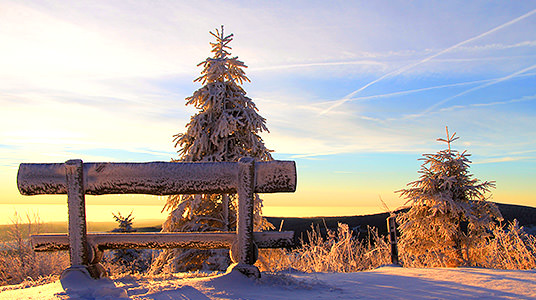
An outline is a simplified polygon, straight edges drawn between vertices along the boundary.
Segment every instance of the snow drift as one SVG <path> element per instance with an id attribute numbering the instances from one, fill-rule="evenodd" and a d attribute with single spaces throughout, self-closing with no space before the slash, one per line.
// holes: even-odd
<path id="1" fill-rule="evenodd" d="M 232 272 L 216 276 L 200 278 L 186 278 L 189 273 L 155 277 L 146 277 L 126 276 L 114 279 L 115 289 L 106 284 L 104 290 L 98 287 L 91 292 L 87 290 L 85 294 L 70 294 L 63 291 L 59 282 L 25 289 L 13 289 L 17 286 L 3 287 L 0 293 L 0 299 L 126 299 L 293 299 L 432 299 L 536 299 L 536 270 L 520 271 L 471 268 L 437 268 L 423 269 L 386 266 L 370 271 L 351 273 L 301 273 L 297 272 L 263 273 L 261 278 L 257 280 L 248 278 L 237 272 Z"/>

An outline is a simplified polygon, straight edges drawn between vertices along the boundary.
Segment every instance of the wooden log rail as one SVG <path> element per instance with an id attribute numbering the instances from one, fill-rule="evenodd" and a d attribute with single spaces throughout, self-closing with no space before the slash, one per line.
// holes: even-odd
<path id="1" fill-rule="evenodd" d="M 69 218 L 69 235 L 37 235 L 32 237 L 35 251 L 70 250 L 71 267 L 63 272 L 61 279 L 64 288 L 69 282 L 79 280 L 81 272 L 96 279 L 106 275 L 99 263 L 103 250 L 125 248 L 202 248 L 206 249 L 223 248 L 230 248 L 234 268 L 249 276 L 260 277 L 260 271 L 253 265 L 257 259 L 257 248 L 275 248 L 292 246 L 293 232 L 253 232 L 253 217 L 254 193 L 294 192 L 296 188 L 296 169 L 294 161 L 279 161 L 257 162 L 251 158 L 243 158 L 236 162 L 210 162 L 188 163 L 166 162 L 130 163 L 84 163 L 80 160 L 70 160 L 64 163 L 50 163 L 46 164 L 24 163 L 20 165 L 17 177 L 18 189 L 22 195 L 67 194 Z M 85 195 L 128 194 L 170 195 L 177 194 L 211 194 L 214 193 L 238 193 L 237 232 L 183 233 L 87 233 L 85 210 Z"/>
<path id="2" fill-rule="evenodd" d="M 188 163 L 166 162 L 128 163 L 83 163 L 83 181 L 85 194 L 92 195 L 117 194 L 138 194 L 161 195 L 217 193 L 236 193 L 238 188 L 238 163 L 228 162 L 210 162 Z M 33 163 L 22 163 L 19 167 L 17 182 L 19 190 L 22 195 L 67 194 L 67 184 L 65 167 L 68 163 L 49 163 L 45 164 Z M 255 163 L 255 193 L 294 192 L 296 187 L 296 170 L 294 161 L 264 161 Z"/>
<path id="3" fill-rule="evenodd" d="M 161 249 L 184 248 L 213 249 L 230 249 L 232 245 L 236 240 L 236 232 L 206 232 L 202 233 L 194 232 L 172 232 L 150 233 L 135 233 L 88 233 L 87 238 L 89 245 L 101 251 L 115 249 Z M 284 231 L 282 232 L 253 232 L 253 237 L 255 244 L 258 248 L 287 248 L 292 247 L 294 243 L 293 239 L 294 235 L 294 231 Z M 31 241 L 35 252 L 41 252 L 65 250 L 69 250 L 69 238 L 67 234 L 41 234 L 32 236 Z"/>

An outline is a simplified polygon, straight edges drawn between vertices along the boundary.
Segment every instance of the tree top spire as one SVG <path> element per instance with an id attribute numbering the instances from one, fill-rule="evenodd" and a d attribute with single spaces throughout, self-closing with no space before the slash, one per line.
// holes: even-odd
<path id="1" fill-rule="evenodd" d="M 225 35 L 224 32 L 224 27 L 222 24 L 221 29 L 217 29 L 209 32 L 212 36 L 216 38 L 216 42 L 209 42 L 212 48 L 211 52 L 215 55 L 213 57 L 209 57 L 204 61 L 198 64 L 198 66 L 203 66 L 203 71 L 201 72 L 201 76 L 194 80 L 196 82 L 200 82 L 203 84 L 208 83 L 229 81 L 241 84 L 245 81 L 250 82 L 243 69 L 248 67 L 236 57 L 230 57 L 230 53 L 231 47 L 227 45 L 233 40 L 233 34 Z"/>
<path id="2" fill-rule="evenodd" d="M 455 137 L 456 133 L 455 131 L 452 135 L 449 135 L 448 126 L 446 126 L 446 131 L 447 139 L 439 138 L 438 137 L 437 141 L 446 142 L 448 145 L 448 151 L 450 154 L 451 150 L 451 143 L 456 140 L 460 138 L 459 137 Z"/>
<path id="3" fill-rule="evenodd" d="M 232 41 L 233 34 L 232 34 L 225 36 L 224 33 L 224 25 L 221 25 L 221 31 L 216 28 L 215 33 L 211 31 L 210 32 L 211 35 L 215 37 L 217 41 L 216 43 L 210 42 L 210 44 L 213 48 L 211 52 L 215 53 L 215 58 L 224 58 L 228 55 L 230 55 L 230 53 L 225 49 L 233 49 L 227 45 Z"/>

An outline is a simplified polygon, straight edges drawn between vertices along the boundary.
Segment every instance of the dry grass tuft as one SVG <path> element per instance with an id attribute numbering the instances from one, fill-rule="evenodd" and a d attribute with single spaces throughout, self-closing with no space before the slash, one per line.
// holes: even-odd
<path id="1" fill-rule="evenodd" d="M 30 243 L 29 236 L 40 232 L 41 225 L 38 217 L 26 215 L 26 223 L 23 223 L 21 216 L 16 213 L 12 220 L 12 225 L 8 231 L 9 241 L 0 244 L 0 285 L 10 285 L 24 283 L 28 285 L 37 285 L 47 283 L 55 280 L 64 269 L 68 267 L 69 263 L 69 258 L 67 252 L 61 252 L 39 253 L 34 252 Z"/>
<path id="2" fill-rule="evenodd" d="M 322 237 L 318 228 L 308 232 L 308 238 L 309 242 L 302 243 L 302 247 L 292 250 L 287 250 L 277 249 L 264 252 L 261 256 L 259 266 L 262 270 L 271 272 L 291 269 L 303 272 L 353 272 L 366 270 L 376 268 L 382 265 L 390 264 L 390 246 L 385 237 L 380 237 L 375 229 L 369 228 L 368 242 L 363 242 L 353 236 L 347 225 L 339 223 L 337 231 L 328 230 L 328 234 L 326 238 Z"/>
<path id="3" fill-rule="evenodd" d="M 478 247 L 469 251 L 470 256 L 475 266 L 487 268 L 503 269 L 524 270 L 532 269 L 536 268 L 536 237 L 526 233 L 523 227 L 520 226 L 516 219 L 505 228 L 499 226 L 495 226 L 492 231 L 492 237 L 488 238 Z"/>

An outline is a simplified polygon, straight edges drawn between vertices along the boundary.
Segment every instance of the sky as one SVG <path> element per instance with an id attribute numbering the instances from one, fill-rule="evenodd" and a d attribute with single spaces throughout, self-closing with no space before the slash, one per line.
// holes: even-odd
<path id="1" fill-rule="evenodd" d="M 536 1 L 195 1 L 0 1 L 0 206 L 64 204 L 66 196 L 20 196 L 16 187 L 16 173 L 20 163 L 63 162 L 76 157 L 88 162 L 107 161 L 167 161 L 178 157 L 172 139 L 174 134 L 182 132 L 196 110 L 185 104 L 185 99 L 202 85 L 193 82 L 202 69 L 196 65 L 210 55 L 211 31 L 224 25 L 226 33 L 233 33 L 232 54 L 247 64 L 246 74 L 252 81 L 242 86 L 256 104 L 270 131 L 261 135 L 276 159 L 297 161 L 298 187 L 294 194 L 263 194 L 265 216 L 357 215 L 385 211 L 382 201 L 392 210 L 406 203 L 396 192 L 418 178 L 422 154 L 438 152 L 446 147 L 435 139 L 445 137 L 445 125 L 460 138 L 452 145 L 455 149 L 472 153 L 471 173 L 480 180 L 496 180 L 496 187 L 489 196 L 496 202 L 536 206 Z M 144 205 L 163 206 L 164 197 L 115 195 L 87 197 L 87 205 Z M 149 218 L 141 208 L 133 214 L 140 218 Z"/>

